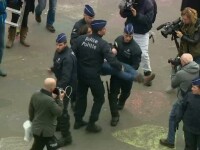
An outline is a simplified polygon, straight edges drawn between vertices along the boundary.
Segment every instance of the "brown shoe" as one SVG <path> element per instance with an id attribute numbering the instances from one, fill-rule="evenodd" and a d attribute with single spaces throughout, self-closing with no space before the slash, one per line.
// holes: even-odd
<path id="1" fill-rule="evenodd" d="M 143 83 L 144 82 L 144 78 L 142 74 L 140 72 L 137 77 L 136 76 L 135 81 L 139 83 Z"/>
<path id="2" fill-rule="evenodd" d="M 26 47 L 30 47 L 30 44 L 29 44 L 25 41 L 27 36 L 28 31 L 28 27 L 21 27 L 20 34 L 20 43 Z"/>
<path id="3" fill-rule="evenodd" d="M 53 33 L 55 32 L 55 28 L 51 25 L 48 25 L 47 23 L 46 28 L 46 29 Z"/>
<path id="4" fill-rule="evenodd" d="M 41 16 L 39 15 L 35 15 L 35 20 L 39 23 L 41 23 Z"/>
<path id="5" fill-rule="evenodd" d="M 160 139 L 160 144 L 169 148 L 174 148 L 176 146 L 173 144 L 169 143 L 167 139 Z"/>
<path id="6" fill-rule="evenodd" d="M 145 76 L 144 79 L 144 85 L 147 86 L 151 86 L 152 85 L 152 81 L 155 77 L 155 74 L 153 73 L 148 76 Z"/>
<path id="7" fill-rule="evenodd" d="M 15 41 L 16 31 L 16 27 L 9 27 L 8 32 L 8 39 L 6 44 L 6 48 L 12 48 L 13 47 L 14 39 Z"/>

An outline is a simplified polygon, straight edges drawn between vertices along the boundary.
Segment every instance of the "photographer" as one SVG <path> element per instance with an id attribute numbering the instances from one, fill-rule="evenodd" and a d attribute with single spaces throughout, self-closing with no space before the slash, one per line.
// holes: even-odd
<path id="1" fill-rule="evenodd" d="M 152 71 L 151 70 L 149 54 L 148 50 L 149 40 L 149 32 L 152 27 L 152 24 L 155 20 L 156 12 L 156 8 L 153 6 L 155 6 L 152 0 L 138 0 L 132 1 L 134 0 L 129 1 L 125 0 L 122 0 L 120 4 L 119 3 L 120 14 L 123 18 L 127 18 L 125 24 L 126 26 L 129 22 L 130 23 L 133 25 L 134 29 L 134 38 L 137 43 L 140 47 L 142 51 L 142 55 L 141 64 L 142 68 L 144 71 L 144 75 L 146 76 L 150 76 Z M 148 82 L 143 85 L 150 86 L 151 86 L 151 82 Z"/>
<path id="2" fill-rule="evenodd" d="M 180 28 L 180 31 L 176 31 L 176 35 L 181 39 L 180 45 L 179 56 L 180 56 L 184 53 L 190 53 L 193 57 L 194 61 L 200 64 L 200 19 L 197 18 L 197 11 L 191 8 L 188 7 L 184 9 L 181 14 L 183 23 Z"/>
<path id="3" fill-rule="evenodd" d="M 55 101 L 52 94 L 56 86 L 56 82 L 55 79 L 51 78 L 46 78 L 44 82 L 44 86 L 41 90 L 34 93 L 31 98 L 29 106 L 29 119 L 32 123 L 32 130 L 34 138 L 34 141 L 31 150 L 42 150 L 46 146 L 48 150 L 55 150 L 58 148 L 58 144 L 54 135 L 56 129 L 56 125 L 57 123 L 56 118 L 62 114 L 63 106 L 63 101 L 64 93 L 59 95 L 59 100 Z"/>
<path id="4" fill-rule="evenodd" d="M 176 112 L 177 112 L 179 108 L 178 109 L 179 104 L 184 96 L 185 96 L 188 90 L 191 85 L 192 80 L 198 77 L 199 75 L 199 65 L 195 62 L 193 60 L 192 54 L 186 53 L 182 55 L 180 59 L 180 63 L 181 67 L 180 70 L 176 71 L 175 68 L 178 67 L 173 65 L 174 63 L 172 62 L 172 66 L 171 83 L 171 87 L 174 88 L 178 88 L 177 98 L 178 98 L 176 102 L 174 104 L 170 113 L 169 120 L 169 124 L 168 137 L 165 139 L 160 139 L 160 144 L 166 146 L 170 148 L 174 148 L 175 136 L 175 126 Z"/>

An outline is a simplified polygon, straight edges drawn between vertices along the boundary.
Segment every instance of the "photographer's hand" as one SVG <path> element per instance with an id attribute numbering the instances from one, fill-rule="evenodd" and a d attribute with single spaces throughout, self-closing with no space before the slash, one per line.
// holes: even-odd
<path id="1" fill-rule="evenodd" d="M 175 31 L 177 36 L 180 38 L 182 38 L 183 35 L 182 32 L 178 31 Z"/>
<path id="2" fill-rule="evenodd" d="M 62 100 L 63 100 L 66 93 L 63 91 L 61 93 L 60 91 L 59 99 Z"/>
<path id="3" fill-rule="evenodd" d="M 132 6 L 131 9 L 130 9 L 132 13 L 133 16 L 135 17 L 137 14 L 136 8 L 135 10 Z"/>

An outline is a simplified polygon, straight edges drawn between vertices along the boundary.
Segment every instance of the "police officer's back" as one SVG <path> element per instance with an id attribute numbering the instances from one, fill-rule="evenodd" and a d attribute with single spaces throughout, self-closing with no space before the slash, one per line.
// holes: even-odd
<path id="1" fill-rule="evenodd" d="M 104 102 L 104 87 L 102 82 L 100 78 L 101 67 L 104 61 L 104 58 L 107 59 L 108 63 L 120 71 L 121 69 L 121 65 L 114 56 L 111 51 L 111 48 L 108 43 L 104 40 L 102 38 L 106 31 L 105 27 L 106 23 L 106 21 L 102 20 L 96 20 L 92 22 L 91 26 L 93 31 L 92 35 L 83 35 L 78 38 L 76 42 L 72 47 L 72 48 L 75 53 L 77 58 L 78 78 L 78 97 L 75 109 L 75 120 L 74 129 L 78 129 L 83 126 L 86 125 L 86 122 L 82 120 L 86 110 L 87 100 L 87 96 L 88 88 L 90 88 L 94 97 L 94 103 L 92 109 L 91 114 L 88 125 L 86 129 L 90 132 L 97 132 L 101 131 L 101 128 L 94 123 L 98 120 L 98 119 L 101 108 Z"/>

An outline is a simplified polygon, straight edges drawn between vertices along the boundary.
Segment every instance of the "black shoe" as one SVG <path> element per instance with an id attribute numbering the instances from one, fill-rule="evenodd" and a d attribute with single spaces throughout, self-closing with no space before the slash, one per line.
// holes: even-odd
<path id="1" fill-rule="evenodd" d="M 152 73 L 149 75 L 144 77 L 144 85 L 147 86 L 152 86 L 152 80 L 154 80 L 155 76 L 155 75 L 156 74 Z"/>
<path id="2" fill-rule="evenodd" d="M 51 25 L 48 25 L 47 23 L 46 28 L 46 29 L 53 33 L 55 32 L 55 28 Z"/>
<path id="3" fill-rule="evenodd" d="M 61 138 L 57 140 L 58 148 L 63 147 L 67 145 L 70 145 L 72 143 L 72 139 L 71 134 L 70 136 L 64 137 Z"/>
<path id="4" fill-rule="evenodd" d="M 119 116 L 115 117 L 112 117 L 111 122 L 111 126 L 116 126 L 118 124 L 119 120 Z"/>
<path id="5" fill-rule="evenodd" d="M 97 133 L 101 131 L 102 129 L 102 128 L 94 123 L 89 123 L 86 128 L 86 129 L 88 132 Z"/>
<path id="6" fill-rule="evenodd" d="M 82 120 L 83 121 L 75 121 L 74 125 L 74 129 L 78 129 L 82 127 L 87 125 L 88 123 L 87 122 Z"/>
<path id="7" fill-rule="evenodd" d="M 120 104 L 117 105 L 118 110 L 122 110 L 124 107 L 124 105 Z"/>
<path id="8" fill-rule="evenodd" d="M 6 71 L 5 73 L 1 68 L 0 70 L 0 76 L 2 77 L 6 77 L 7 75 Z"/>
<path id="9" fill-rule="evenodd" d="M 41 23 L 41 16 L 39 15 L 35 15 L 35 20 L 39 23 Z"/>
<path id="10" fill-rule="evenodd" d="M 174 144 L 169 143 L 167 139 L 160 139 L 160 144 L 167 147 L 172 148 L 176 147 L 174 145 Z"/>

